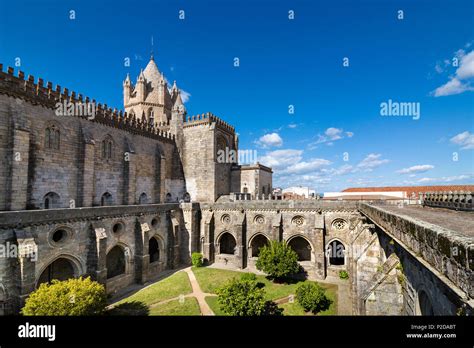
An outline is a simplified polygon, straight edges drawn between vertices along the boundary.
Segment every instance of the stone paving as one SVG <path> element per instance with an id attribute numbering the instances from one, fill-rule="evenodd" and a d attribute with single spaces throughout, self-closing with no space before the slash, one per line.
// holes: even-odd
<path id="1" fill-rule="evenodd" d="M 417 205 L 405 205 L 400 207 L 395 205 L 373 205 L 389 212 L 399 215 L 404 215 L 413 218 L 458 232 L 466 236 L 474 237 L 474 212 L 463 211 L 459 211 L 443 208 L 424 207 Z"/>

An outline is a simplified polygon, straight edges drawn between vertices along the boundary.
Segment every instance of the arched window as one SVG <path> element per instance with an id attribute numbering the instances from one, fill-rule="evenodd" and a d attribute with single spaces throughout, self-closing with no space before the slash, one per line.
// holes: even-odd
<path id="1" fill-rule="evenodd" d="M 139 197 L 139 204 L 146 204 L 148 203 L 148 199 L 146 193 L 143 192 Z"/>
<path id="2" fill-rule="evenodd" d="M 166 202 L 171 202 L 172 201 L 172 197 L 171 193 L 167 193 L 166 196 Z"/>
<path id="3" fill-rule="evenodd" d="M 112 157 L 112 144 L 113 146 L 112 140 L 108 137 L 102 141 L 101 148 L 101 155 L 103 159 L 111 159 Z"/>
<path id="4" fill-rule="evenodd" d="M 258 234 L 252 239 L 251 244 L 252 253 L 251 256 L 254 257 L 258 257 L 259 255 L 260 249 L 269 243 L 269 241 L 267 237 L 261 234 Z"/>
<path id="5" fill-rule="evenodd" d="M 335 240 L 330 243 L 328 248 L 329 256 L 329 264 L 332 265 L 344 265 L 345 263 L 345 250 L 344 246 L 340 241 L 336 240 Z"/>
<path id="6" fill-rule="evenodd" d="M 235 253 L 236 245 L 236 240 L 230 233 L 226 232 L 221 236 L 219 243 L 219 250 L 221 254 L 233 254 Z"/>
<path id="7" fill-rule="evenodd" d="M 57 193 L 53 192 L 50 192 L 46 194 L 43 199 L 44 209 L 48 209 L 59 208 L 60 202 L 60 197 Z"/>
<path id="8" fill-rule="evenodd" d="M 106 257 L 107 277 L 108 279 L 125 273 L 125 254 L 123 248 L 117 245 L 110 250 L 107 254 Z"/>
<path id="9" fill-rule="evenodd" d="M 154 123 L 154 112 L 152 108 L 149 108 L 148 111 L 148 119 L 149 123 L 153 125 Z"/>
<path id="10" fill-rule="evenodd" d="M 160 256 L 159 244 L 156 238 L 152 237 L 149 241 L 149 255 L 150 259 L 149 262 L 152 263 L 160 260 Z"/>
<path id="11" fill-rule="evenodd" d="M 184 202 L 190 202 L 191 200 L 190 194 L 187 192 L 184 194 L 183 200 L 184 198 Z"/>
<path id="12" fill-rule="evenodd" d="M 221 135 L 219 135 L 216 142 L 216 159 L 218 160 L 223 159 L 225 154 L 226 154 L 227 142 L 225 138 Z"/>
<path id="13" fill-rule="evenodd" d="M 101 200 L 101 206 L 108 206 L 113 204 L 112 195 L 108 192 L 106 192 L 102 195 Z"/>
<path id="14" fill-rule="evenodd" d="M 297 253 L 298 257 L 298 261 L 310 261 L 311 259 L 311 246 L 308 241 L 304 238 L 299 236 L 296 237 L 291 239 L 288 245 Z"/>
<path id="15" fill-rule="evenodd" d="M 248 193 L 248 188 L 246 187 L 243 188 L 243 193 Z"/>
<path id="16" fill-rule="evenodd" d="M 60 281 L 69 279 L 74 277 L 74 267 L 71 261 L 65 258 L 59 258 L 47 266 L 47 267 L 42 273 L 38 281 L 38 285 L 42 283 L 50 283 L 54 279 L 60 280 Z"/>
<path id="17" fill-rule="evenodd" d="M 53 149 L 58 150 L 60 145 L 60 133 L 58 128 L 53 125 L 46 128 L 45 133 L 45 147 L 49 149 Z"/>

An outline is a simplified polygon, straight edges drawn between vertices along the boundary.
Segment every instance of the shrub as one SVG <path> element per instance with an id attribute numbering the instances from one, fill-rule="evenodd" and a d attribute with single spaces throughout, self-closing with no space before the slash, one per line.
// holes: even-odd
<path id="1" fill-rule="evenodd" d="M 310 311 L 316 313 L 328 309 L 332 301 L 326 297 L 325 291 L 318 283 L 307 282 L 302 284 L 297 288 L 296 293 L 296 299 L 299 304 L 306 312 Z"/>
<path id="2" fill-rule="evenodd" d="M 106 295 L 104 286 L 90 279 L 90 277 L 83 279 L 82 277 L 77 279 L 71 279 L 63 281 L 53 280 L 51 284 L 44 283 L 36 290 L 30 294 L 26 301 L 25 305 L 21 311 L 23 315 L 33 316 L 34 315 L 57 316 L 78 316 L 97 315 L 101 314 L 105 311 L 106 303 Z"/>
<path id="3" fill-rule="evenodd" d="M 290 248 L 285 242 L 272 241 L 267 245 L 263 246 L 260 250 L 259 256 L 256 264 L 256 268 L 266 273 L 269 277 L 277 280 L 286 278 L 299 272 L 298 256 L 295 251 Z"/>
<path id="4" fill-rule="evenodd" d="M 339 272 L 339 278 L 342 279 L 348 279 L 349 277 L 349 275 L 347 271 L 343 270 L 342 270 L 340 271 Z"/>
<path id="5" fill-rule="evenodd" d="M 238 316 L 250 316 L 273 315 L 280 315 L 282 311 L 274 302 L 265 300 L 265 290 L 259 287 L 258 283 L 256 281 L 248 280 L 239 280 L 234 278 L 226 283 L 223 287 L 219 288 L 216 292 L 218 296 L 218 302 L 222 311 L 229 315 Z"/>
<path id="6" fill-rule="evenodd" d="M 197 252 L 193 252 L 192 255 L 192 262 L 193 266 L 198 267 L 202 267 L 203 265 L 203 256 L 202 254 Z"/>
<path id="7" fill-rule="evenodd" d="M 253 273 L 243 273 L 241 276 L 241 280 L 244 281 L 256 281 L 257 279 L 256 275 Z"/>

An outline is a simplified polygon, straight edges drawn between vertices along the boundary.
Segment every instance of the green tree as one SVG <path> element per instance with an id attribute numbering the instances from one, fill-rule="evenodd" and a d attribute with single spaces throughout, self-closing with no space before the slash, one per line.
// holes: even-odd
<path id="1" fill-rule="evenodd" d="M 295 251 L 288 246 L 285 242 L 272 241 L 260 249 L 259 256 L 256 264 L 256 268 L 266 273 L 271 278 L 278 280 L 284 279 L 299 272 L 298 256 Z"/>
<path id="2" fill-rule="evenodd" d="M 40 315 L 49 316 L 75 316 L 100 315 L 105 311 L 106 303 L 106 294 L 104 286 L 90 279 L 90 277 L 84 279 L 80 278 L 62 281 L 54 280 L 49 284 L 45 283 L 41 284 L 39 288 L 30 294 L 26 301 L 25 305 L 21 311 L 23 315 L 32 316 Z"/>
<path id="3" fill-rule="evenodd" d="M 250 316 L 273 315 L 280 315 L 282 311 L 274 302 L 265 299 L 265 290 L 254 280 L 236 279 L 234 278 L 229 281 L 223 286 L 217 290 L 218 300 L 221 310 L 230 315 L 237 316 Z"/>
<path id="4" fill-rule="evenodd" d="M 202 267 L 203 265 L 203 256 L 202 254 L 197 252 L 193 252 L 192 255 L 192 262 L 193 266 L 198 267 Z"/>
<path id="5" fill-rule="evenodd" d="M 332 301 L 326 296 L 325 291 L 319 284 L 311 282 L 305 282 L 298 287 L 296 291 L 296 299 L 299 304 L 306 312 L 310 311 L 316 313 L 328 309 Z"/>

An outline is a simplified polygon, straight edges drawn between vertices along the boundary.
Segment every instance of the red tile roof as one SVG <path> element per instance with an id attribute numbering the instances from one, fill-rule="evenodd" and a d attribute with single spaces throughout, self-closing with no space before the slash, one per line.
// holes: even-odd
<path id="1" fill-rule="evenodd" d="M 402 191 L 406 192 L 408 198 L 414 193 L 417 197 L 419 192 L 449 191 L 474 191 L 474 185 L 440 185 L 438 186 L 404 186 L 382 187 L 372 187 L 350 188 L 346 189 L 341 192 L 385 192 Z"/>

